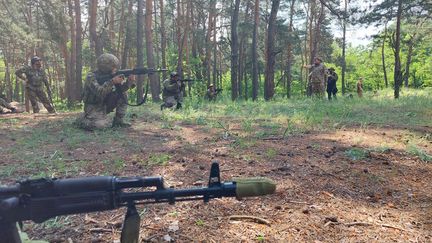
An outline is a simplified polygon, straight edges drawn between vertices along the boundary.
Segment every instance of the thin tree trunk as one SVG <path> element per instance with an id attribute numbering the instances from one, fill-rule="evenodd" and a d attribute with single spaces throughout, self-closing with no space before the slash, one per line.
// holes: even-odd
<path id="1" fill-rule="evenodd" d="M 346 91 L 345 88 L 345 82 L 346 64 L 346 32 L 347 18 L 348 4 L 348 0 L 344 0 L 344 4 L 343 29 L 342 49 L 342 72 L 341 76 L 342 90 L 342 95 L 344 95 Z"/>
<path id="2" fill-rule="evenodd" d="M 386 67 L 385 56 L 385 43 L 387 36 L 387 24 L 385 24 L 384 34 L 383 38 L 381 51 L 382 63 L 383 72 L 385 84 L 385 87 L 388 88 L 388 80 Z"/>
<path id="3" fill-rule="evenodd" d="M 280 0 L 273 0 L 270 15 L 267 34 L 267 50 L 266 48 L 267 57 L 265 75 L 264 96 L 265 100 L 269 100 L 273 98 L 275 85 L 274 80 L 275 71 L 274 70 L 276 56 L 277 52 L 275 50 L 275 39 L 276 29 L 275 25 L 277 13 L 279 8 Z"/>
<path id="4" fill-rule="evenodd" d="M 401 67 L 400 52 L 401 32 L 401 28 L 402 8 L 402 0 L 398 0 L 397 18 L 396 27 L 395 46 L 395 50 L 394 54 L 395 58 L 394 75 L 394 96 L 397 100 L 399 97 L 400 87 L 402 84 L 402 74 Z"/>
<path id="5" fill-rule="evenodd" d="M 293 44 L 292 44 L 294 40 L 293 25 L 293 18 L 294 14 L 295 0 L 291 0 L 290 11 L 290 17 L 288 30 L 289 32 L 289 37 L 287 49 L 288 56 L 287 61 L 287 81 L 286 86 L 287 98 L 291 98 L 291 91 L 292 75 L 293 55 Z"/>
<path id="6" fill-rule="evenodd" d="M 131 47 L 128 43 L 132 42 L 132 22 L 131 18 L 127 17 L 126 18 L 126 22 L 127 20 L 126 26 L 126 30 L 125 39 L 123 47 L 123 51 L 121 61 L 121 69 L 126 69 L 128 65 L 129 53 Z M 129 0 L 128 7 L 128 12 L 127 16 L 131 16 L 133 9 L 132 11 L 134 1 L 130 0 Z"/>
<path id="7" fill-rule="evenodd" d="M 118 32 L 118 36 L 116 50 L 116 56 L 119 57 L 121 56 L 120 53 L 122 49 L 123 38 L 125 31 L 125 26 L 128 18 L 127 18 L 125 13 L 127 4 L 128 4 L 128 0 L 123 0 L 121 4 L 120 17 L 120 22 Z"/>
<path id="8" fill-rule="evenodd" d="M 252 97 L 253 101 L 256 101 L 258 97 L 258 91 L 259 87 L 258 76 L 259 73 L 258 68 L 259 70 L 258 63 L 258 49 L 257 44 L 259 21 L 259 16 L 260 14 L 259 9 L 259 5 L 260 1 L 259 0 L 255 0 L 254 9 L 254 26 L 252 40 Z"/>
<path id="9" fill-rule="evenodd" d="M 75 44 L 76 42 L 76 61 L 75 72 L 76 70 L 75 79 L 75 101 L 81 101 L 82 97 L 81 98 L 82 88 L 82 30 L 81 15 L 81 11 L 80 0 L 74 0 L 75 6 L 75 18 L 76 24 L 75 22 L 76 30 L 76 36 L 75 34 L 76 39 Z"/>
<path id="10" fill-rule="evenodd" d="M 238 36 L 237 30 L 240 0 L 235 0 L 233 12 L 231 22 L 231 98 L 233 101 L 237 99 L 239 91 L 238 88 L 239 83 L 238 80 L 239 57 Z"/>
<path id="11" fill-rule="evenodd" d="M 153 41 L 152 24 L 153 0 L 146 0 L 145 26 L 146 47 L 147 61 L 148 68 L 155 68 L 154 56 L 153 51 Z M 157 102 L 160 101 L 159 95 L 160 93 L 160 84 L 159 79 L 157 74 L 150 74 L 149 77 L 152 96 L 152 98 L 153 102 Z"/>
<path id="12" fill-rule="evenodd" d="M 167 44 L 165 28 L 165 19 L 164 4 L 164 0 L 159 0 L 160 6 L 160 26 L 161 44 L 162 68 L 165 69 L 166 69 L 167 65 L 166 58 L 166 50 Z M 166 72 L 163 72 L 163 78 L 164 80 L 167 79 L 167 75 Z"/>
<path id="13" fill-rule="evenodd" d="M 75 72 L 76 54 L 77 54 L 76 49 L 76 30 L 74 12 L 74 8 L 72 0 L 68 0 L 68 7 L 69 19 L 71 48 L 70 49 L 70 63 L 69 68 L 67 71 L 69 78 L 69 82 L 68 100 L 68 104 L 69 104 L 73 103 L 76 99 L 77 96 L 75 88 L 76 72 Z"/>
<path id="14" fill-rule="evenodd" d="M 136 47 L 137 53 L 137 67 L 142 67 L 144 66 L 143 39 L 143 34 L 144 18 L 143 14 L 144 6 L 144 0 L 138 0 L 137 13 L 137 20 L 136 24 L 137 28 L 136 34 L 137 32 L 137 43 Z M 143 97 L 143 85 L 144 79 L 143 75 L 139 75 L 137 78 L 137 95 L 136 99 L 137 103 L 141 102 Z"/>
<path id="15" fill-rule="evenodd" d="M 91 57 L 92 61 L 91 60 L 92 65 L 95 65 L 96 61 L 95 63 L 96 58 L 100 56 L 103 52 L 103 47 L 100 38 L 97 33 L 97 18 L 98 0 L 89 0 L 89 23 L 90 43 L 90 47 L 92 51 L 92 53 Z"/>
<path id="16" fill-rule="evenodd" d="M 406 63 L 405 68 L 405 72 L 403 76 L 404 84 L 406 88 L 408 88 L 409 84 L 410 66 L 412 61 L 413 51 L 414 41 L 415 35 L 414 33 L 414 37 L 413 35 L 408 42 L 408 50 Z"/>

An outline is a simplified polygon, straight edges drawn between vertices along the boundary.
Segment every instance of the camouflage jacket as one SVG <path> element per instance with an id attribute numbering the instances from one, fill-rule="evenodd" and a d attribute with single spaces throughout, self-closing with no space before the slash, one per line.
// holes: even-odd
<path id="1" fill-rule="evenodd" d="M 178 96 L 181 94 L 181 85 L 178 85 L 180 84 L 176 82 L 172 83 L 170 79 L 166 79 L 163 83 L 163 97 Z"/>
<path id="2" fill-rule="evenodd" d="M 88 104 L 99 105 L 103 106 L 104 101 L 108 94 L 112 93 L 114 89 L 114 85 L 111 80 L 102 84 L 103 85 L 99 84 L 96 78 L 96 74 L 94 73 L 89 73 L 86 78 L 83 91 L 83 100 L 84 104 Z"/>
<path id="3" fill-rule="evenodd" d="M 23 80 L 27 79 L 27 81 L 26 86 L 32 88 L 41 88 L 45 84 L 48 88 L 48 82 L 47 77 L 44 70 L 42 69 L 34 69 L 31 67 L 26 65 L 15 71 L 16 76 Z M 25 77 L 22 75 L 25 74 Z"/>
<path id="4" fill-rule="evenodd" d="M 326 70 L 327 70 L 325 66 L 322 64 L 318 64 L 320 65 L 313 65 L 309 66 L 310 68 L 310 72 L 309 76 L 310 78 L 310 82 L 315 83 L 317 82 L 325 84 L 327 80 Z"/>

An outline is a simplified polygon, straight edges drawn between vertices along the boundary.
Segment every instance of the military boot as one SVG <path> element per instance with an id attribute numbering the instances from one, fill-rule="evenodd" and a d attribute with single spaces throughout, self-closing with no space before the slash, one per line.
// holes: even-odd
<path id="1" fill-rule="evenodd" d="M 124 128 L 131 127 L 131 124 L 129 123 L 124 122 L 122 118 L 114 117 L 113 124 L 112 122 L 112 127 L 117 127 Z"/>

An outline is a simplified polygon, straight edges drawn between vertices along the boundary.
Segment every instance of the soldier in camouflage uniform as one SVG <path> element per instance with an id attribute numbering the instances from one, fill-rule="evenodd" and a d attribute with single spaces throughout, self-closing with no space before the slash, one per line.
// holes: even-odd
<path id="1" fill-rule="evenodd" d="M 172 72 L 170 75 L 170 79 L 166 79 L 163 83 L 163 94 L 162 92 L 164 102 L 161 106 L 161 110 L 164 108 L 170 108 L 176 106 L 176 109 L 180 109 L 182 106 L 181 101 L 182 103 L 183 94 L 182 89 L 183 91 L 183 85 L 177 72 Z"/>
<path id="2" fill-rule="evenodd" d="M 130 127 L 130 124 L 123 121 L 127 110 L 127 89 L 135 87 L 135 76 L 131 75 L 125 82 L 124 75 L 119 75 L 111 78 L 111 75 L 115 73 L 119 68 L 119 62 L 118 58 L 111 54 L 106 53 L 97 58 L 97 70 L 88 74 L 85 82 L 83 94 L 84 110 L 83 114 L 77 118 L 76 123 L 79 127 L 88 130 L 103 129 L 111 127 Z M 112 124 L 107 114 L 115 110 L 115 115 Z M 107 77 L 110 77 L 106 80 L 103 80 Z"/>
<path id="3" fill-rule="evenodd" d="M 2 107 L 3 107 L 10 110 L 13 113 L 19 113 L 20 111 L 14 107 L 10 105 L 7 101 L 6 97 L 4 97 L 4 96 L 0 94 L 0 113 L 4 112 L 3 111 Z"/>
<path id="4" fill-rule="evenodd" d="M 15 71 L 16 76 L 21 79 L 26 81 L 25 88 L 31 103 L 32 107 L 34 113 L 39 113 L 40 110 L 38 104 L 38 100 L 42 103 L 49 113 L 55 113 L 55 110 L 47 96 L 44 91 L 43 85 L 45 85 L 48 92 L 50 92 L 49 85 L 46 75 L 42 67 L 41 59 L 37 56 L 31 57 L 31 66 L 26 65 Z M 25 76 L 22 75 L 25 74 Z"/>
<path id="5" fill-rule="evenodd" d="M 306 65 L 305 67 L 310 69 L 309 79 L 309 83 L 311 95 L 315 95 L 318 97 L 323 97 L 324 95 L 326 85 L 327 77 L 326 67 L 322 64 L 322 60 L 318 57 L 314 57 L 314 64 L 312 65 Z"/>

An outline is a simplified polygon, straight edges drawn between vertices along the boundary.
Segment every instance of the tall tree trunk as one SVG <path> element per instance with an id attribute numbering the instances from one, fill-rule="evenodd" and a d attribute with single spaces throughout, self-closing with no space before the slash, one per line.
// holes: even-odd
<path id="1" fill-rule="evenodd" d="M 81 101 L 82 97 L 81 98 L 82 90 L 82 32 L 81 11 L 80 0 L 74 0 L 75 6 L 76 36 L 76 42 L 75 40 L 76 46 L 76 61 L 75 72 L 76 70 L 75 79 L 76 80 L 75 87 L 75 91 L 76 97 L 75 101 Z"/>
<path id="2" fill-rule="evenodd" d="M 277 14 L 279 8 L 280 0 L 273 0 L 270 15 L 267 34 L 267 46 L 266 51 L 267 55 L 266 66 L 265 76 L 264 95 L 265 100 L 269 100 L 273 98 L 275 85 L 274 82 L 274 69 L 276 56 L 277 52 L 275 50 L 275 46 L 274 46 L 276 30 L 275 31 L 276 26 L 275 25 Z"/>
<path id="3" fill-rule="evenodd" d="M 90 43 L 90 47 L 92 51 L 91 57 L 92 61 L 91 60 L 92 65 L 95 65 L 95 61 L 97 57 L 98 57 L 103 53 L 103 49 L 102 42 L 100 38 L 97 33 L 97 18 L 98 0 L 89 0 L 89 7 L 88 5 L 89 11 L 89 25 Z"/>
<path id="4" fill-rule="evenodd" d="M 346 94 L 345 93 L 345 82 L 346 64 L 346 28 L 347 22 L 348 0 L 344 0 L 344 4 L 343 23 L 343 31 L 342 50 L 342 72 L 341 76 L 342 90 L 342 95 Z"/>
<path id="5" fill-rule="evenodd" d="M 397 19 L 396 26 L 395 47 L 394 54 L 395 58 L 394 75 L 394 96 L 396 99 L 399 98 L 400 87 L 402 84 L 402 73 L 401 66 L 400 53 L 401 31 L 402 6 L 402 1 L 404 0 L 398 0 Z"/>
<path id="6" fill-rule="evenodd" d="M 291 0 L 290 11 L 290 17 L 288 29 L 289 35 L 287 50 L 288 57 L 287 58 L 287 81 L 286 90 L 287 98 L 291 98 L 291 94 L 292 72 L 292 67 L 294 58 L 293 57 L 293 45 L 292 43 L 294 42 L 293 19 L 294 14 L 295 0 Z"/>
<path id="7" fill-rule="evenodd" d="M 259 87 L 258 76 L 259 71 L 258 62 L 258 49 L 257 44 L 259 21 L 260 13 L 259 9 L 259 5 L 260 1 L 259 0 L 255 0 L 254 9 L 254 23 L 252 41 L 252 97 L 253 101 L 256 101 L 258 97 L 258 91 Z"/>
<path id="8" fill-rule="evenodd" d="M 182 35 L 183 33 L 183 36 L 187 34 L 181 29 L 184 27 L 183 14 L 182 1 L 178 0 L 177 1 L 177 20 L 176 18 L 177 26 L 176 30 L 177 40 L 177 50 L 178 55 L 177 62 L 177 71 L 182 77 L 183 71 L 183 46 L 184 48 Z"/>
<path id="9" fill-rule="evenodd" d="M 207 79 L 207 85 L 211 85 L 211 74 L 210 70 L 211 54 L 212 47 L 213 45 L 211 39 L 212 33 L 214 29 L 214 23 L 213 23 L 215 12 L 216 4 L 216 0 L 210 0 L 210 7 L 208 17 L 208 24 L 206 36 L 206 42 L 205 55 L 204 64 L 203 62 L 205 76 Z"/>
<path id="10" fill-rule="evenodd" d="M 160 25 L 161 45 L 161 52 L 162 64 L 162 68 L 165 69 L 167 68 L 166 55 L 167 39 L 166 41 L 165 19 L 164 4 L 164 0 L 159 0 L 160 8 Z M 163 72 L 163 78 L 164 80 L 167 79 L 167 75 L 166 72 Z"/>
<path id="11" fill-rule="evenodd" d="M 143 34 L 144 18 L 143 14 L 144 6 L 144 0 L 138 0 L 137 11 L 137 20 L 136 24 L 137 28 L 136 35 L 137 33 L 137 43 L 136 47 L 137 53 L 137 67 L 142 67 L 144 66 L 143 39 Z M 143 85 L 144 79 L 143 75 L 139 75 L 137 78 L 137 95 L 136 100 L 138 103 L 142 101 L 143 95 Z"/>
<path id="12" fill-rule="evenodd" d="M 239 82 L 238 81 L 239 56 L 238 37 L 237 29 L 239 12 L 240 0 L 235 0 L 233 12 L 231 22 L 231 97 L 233 101 L 237 99 L 239 90 L 238 89 Z"/>
<path id="13" fill-rule="evenodd" d="M 218 87 L 222 86 L 222 84 L 220 82 L 218 85 L 218 75 L 217 60 L 218 54 L 217 56 L 218 51 L 218 47 L 216 38 L 217 36 L 217 25 L 216 27 L 217 21 L 217 14 L 214 14 L 213 27 L 213 40 L 212 44 L 213 56 L 213 83 Z"/>
<path id="14" fill-rule="evenodd" d="M 120 17 L 120 22 L 118 30 L 118 36 L 116 48 L 116 55 L 117 57 L 121 57 L 121 52 L 122 48 L 123 38 L 125 31 L 125 26 L 128 18 L 127 18 L 125 13 L 126 11 L 126 7 L 128 3 L 128 0 L 123 0 L 121 4 Z"/>
<path id="15" fill-rule="evenodd" d="M 405 72 L 403 76 L 404 84 L 407 89 L 409 85 L 409 84 L 410 66 L 412 61 L 413 51 L 414 42 L 415 34 L 412 36 L 411 36 L 408 42 L 408 50 L 406 63 L 405 68 Z"/>
<path id="16" fill-rule="evenodd" d="M 153 50 L 153 39 L 152 26 L 153 0 L 146 0 L 145 26 L 146 47 L 147 61 L 148 68 L 155 68 L 155 64 Z M 160 100 L 159 96 L 160 92 L 160 87 L 159 76 L 156 74 L 150 74 L 149 77 L 152 96 L 153 103 L 154 102 L 159 102 Z"/>
<path id="17" fill-rule="evenodd" d="M 69 82 L 68 103 L 69 105 L 73 103 L 76 99 L 77 96 L 75 88 L 76 80 L 76 74 L 75 70 L 76 66 L 74 65 L 76 62 L 76 30 L 74 12 L 74 8 L 72 0 L 68 0 L 68 7 L 69 19 L 71 48 L 70 49 L 70 63 L 68 71 L 67 69 L 67 74 L 69 77 Z"/>
<path id="18" fill-rule="evenodd" d="M 125 38 L 123 46 L 123 51 L 121 61 L 121 69 L 126 69 L 128 65 L 129 52 L 131 47 L 132 46 L 128 44 L 132 42 L 132 21 L 130 17 L 132 15 L 133 11 L 133 5 L 134 1 L 132 0 L 128 0 L 128 13 L 126 19 L 126 31 Z"/>
<path id="19" fill-rule="evenodd" d="M 388 79 L 386 67 L 385 56 L 385 43 L 387 36 L 387 22 L 385 25 L 384 34 L 382 42 L 381 55 L 382 60 L 383 76 L 384 74 L 385 87 L 388 88 Z"/>

